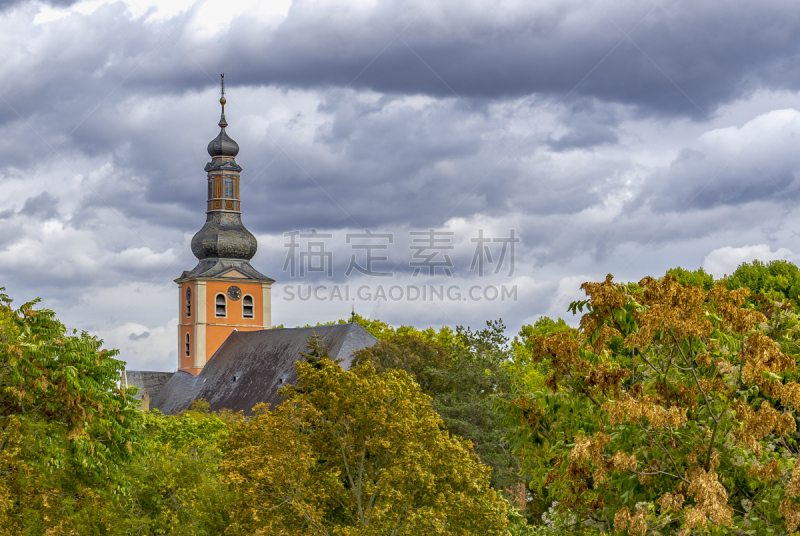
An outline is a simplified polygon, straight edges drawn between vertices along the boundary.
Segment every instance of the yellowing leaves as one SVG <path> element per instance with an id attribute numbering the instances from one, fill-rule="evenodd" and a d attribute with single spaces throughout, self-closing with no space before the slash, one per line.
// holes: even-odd
<path id="1" fill-rule="evenodd" d="M 771 481 L 777 479 L 783 475 L 783 470 L 781 464 L 777 459 L 773 459 L 768 465 L 753 465 L 748 471 L 748 475 L 763 481 Z"/>
<path id="2" fill-rule="evenodd" d="M 668 427 L 677 428 L 686 422 L 688 408 L 673 406 L 668 409 L 655 403 L 655 398 L 651 396 L 645 396 L 641 398 L 626 396 L 623 400 L 607 402 L 603 407 L 608 413 L 611 424 L 617 424 L 625 422 L 637 423 L 645 421 L 653 428 L 661 428 Z"/>
<path id="3" fill-rule="evenodd" d="M 324 358 L 313 367 L 306 363 L 298 364 L 298 387 L 284 390 L 287 400 L 272 411 L 262 406 L 252 418 L 235 423 L 228 442 L 230 455 L 223 466 L 228 481 L 237 488 L 240 498 L 231 505 L 232 533 L 303 535 L 308 534 L 457 534 L 502 534 L 505 526 L 505 501 L 488 486 L 489 473 L 472 452 L 470 446 L 441 430 L 441 422 L 430 406 L 430 398 L 403 372 L 376 373 L 369 364 L 347 372 Z"/>
<path id="4" fill-rule="evenodd" d="M 687 477 L 691 482 L 688 487 L 687 493 L 694 501 L 694 506 L 688 508 L 686 514 L 686 526 L 688 530 L 697 527 L 706 528 L 709 519 L 712 519 L 715 526 L 730 526 L 733 509 L 728 504 L 728 493 L 724 486 L 719 482 L 718 475 L 712 470 L 707 471 L 701 467 L 693 466 L 687 473 Z"/>
<path id="5" fill-rule="evenodd" d="M 572 305 L 588 309 L 580 321 L 580 331 L 533 337 L 533 361 L 549 371 L 549 394 L 532 398 L 557 413 L 535 419 L 535 435 L 549 450 L 529 448 L 527 456 L 548 467 L 544 482 L 549 496 L 560 501 L 564 512 L 598 520 L 598 530 L 645 534 L 650 526 L 683 534 L 734 526 L 738 530 L 754 526 L 752 519 L 763 519 L 757 530 L 777 525 L 779 512 L 791 532 L 800 526 L 800 477 L 795 474 L 783 493 L 788 473 L 798 455 L 795 409 L 800 408 L 800 372 L 794 352 L 800 348 L 800 318 L 790 304 L 776 304 L 762 297 L 753 297 L 747 288 L 728 290 L 723 283 L 704 288 L 681 284 L 676 277 L 669 275 L 659 279 L 648 277 L 635 284 L 616 284 L 610 275 L 603 282 L 583 284 L 588 299 Z M 744 515 L 731 506 L 747 499 L 747 524 Z M 555 438 L 565 437 L 563 447 Z"/>

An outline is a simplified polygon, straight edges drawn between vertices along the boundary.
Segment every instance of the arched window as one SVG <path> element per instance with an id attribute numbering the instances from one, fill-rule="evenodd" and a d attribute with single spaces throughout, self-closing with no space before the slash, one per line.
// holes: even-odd
<path id="1" fill-rule="evenodd" d="M 229 178 L 225 178 L 224 183 L 224 197 L 229 199 L 234 197 L 233 192 L 233 179 Z"/>
<path id="2" fill-rule="evenodd" d="M 221 293 L 216 295 L 215 302 L 215 317 L 226 317 L 226 298 L 224 294 Z"/>
<path id="3" fill-rule="evenodd" d="M 214 197 L 213 194 L 213 179 L 209 179 L 208 182 L 208 199 L 212 199 Z"/>
<path id="4" fill-rule="evenodd" d="M 185 339 L 185 353 L 186 357 L 190 357 L 190 350 L 191 352 L 190 343 L 190 334 L 186 332 Z"/>
<path id="5" fill-rule="evenodd" d="M 186 293 L 186 315 L 187 317 L 191 317 L 191 288 L 187 286 Z"/>
<path id="6" fill-rule="evenodd" d="M 254 304 L 253 297 L 249 295 L 244 295 L 242 302 L 242 307 L 243 309 L 242 314 L 243 318 L 250 319 L 254 318 Z"/>

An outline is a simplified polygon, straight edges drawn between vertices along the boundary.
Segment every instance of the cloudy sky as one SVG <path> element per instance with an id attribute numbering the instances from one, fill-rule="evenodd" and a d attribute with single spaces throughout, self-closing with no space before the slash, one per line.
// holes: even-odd
<path id="1" fill-rule="evenodd" d="M 273 322 L 293 326 L 346 317 L 351 310 L 395 324 L 480 326 L 485 319 L 502 317 L 513 331 L 543 315 L 562 316 L 582 281 L 602 279 L 609 271 L 622 281 L 663 274 L 669 267 L 705 268 L 719 277 L 751 259 L 800 259 L 800 150 L 800 12 L 791 1 L 620 0 L 496 1 L 475 0 L 61 1 L 49 2 L 0 1 L 0 119 L 4 133 L 0 151 L 0 281 L 17 304 L 39 296 L 70 327 L 89 330 L 119 349 L 131 368 L 174 370 L 176 361 L 177 291 L 173 279 L 196 264 L 188 243 L 204 221 L 206 144 L 218 133 L 219 73 L 226 72 L 228 133 L 241 145 L 243 220 L 260 242 L 253 266 L 277 280 L 273 295 Z M 287 232 L 330 234 L 323 242 L 331 257 L 331 273 L 291 273 Z M 352 259 L 363 268 L 367 243 L 387 246 L 373 251 L 372 271 L 392 274 L 387 278 L 346 272 Z M 446 299 L 412 299 L 416 288 L 454 288 Z M 392 237 L 364 241 L 346 236 L 367 230 Z M 420 241 L 431 228 L 437 233 L 436 249 Z M 512 232 L 521 241 L 501 256 Z"/>

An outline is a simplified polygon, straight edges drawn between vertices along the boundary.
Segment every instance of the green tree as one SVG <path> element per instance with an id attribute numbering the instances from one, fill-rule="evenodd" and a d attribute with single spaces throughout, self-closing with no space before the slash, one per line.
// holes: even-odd
<path id="1" fill-rule="evenodd" d="M 457 343 L 457 333 L 447 326 L 444 326 L 438 330 L 432 328 L 418 329 L 413 326 L 408 326 L 402 325 L 396 328 L 387 323 L 377 319 L 371 319 L 356 313 L 351 318 L 315 324 L 318 326 L 344 324 L 354 321 L 380 341 L 387 340 L 402 336 L 410 336 L 427 341 L 434 341 L 446 346 L 450 346 Z M 309 324 L 304 327 L 314 327 Z"/>
<path id="2" fill-rule="evenodd" d="M 306 352 L 300 352 L 301 357 L 314 368 L 320 368 L 323 359 L 331 360 L 329 351 L 323 342 L 321 337 L 316 334 L 311 334 L 307 340 L 307 348 Z"/>
<path id="3" fill-rule="evenodd" d="M 729 276 L 724 277 L 725 286 L 730 290 L 747 287 L 754 294 L 761 294 L 774 299 L 796 299 L 800 293 L 800 269 L 792 263 L 782 260 L 771 261 L 766 264 L 755 259 L 752 263 L 743 263 Z"/>
<path id="4" fill-rule="evenodd" d="M 299 389 L 283 389 L 286 400 L 273 411 L 261 404 L 252 418 L 236 422 L 227 441 L 227 456 L 223 466 L 227 480 L 240 495 L 230 506 L 231 534 L 333 535 L 504 534 L 507 503 L 489 487 L 489 471 L 471 451 L 470 445 L 440 429 L 442 425 L 427 397 L 406 373 L 397 370 L 378 375 L 369 364 L 345 371 L 329 360 L 322 360 L 319 370 L 304 362 L 297 363 Z"/>
<path id="5" fill-rule="evenodd" d="M 396 335 L 396 329 L 389 324 L 376 319 L 370 319 L 358 314 L 354 314 L 353 316 L 347 319 L 340 319 L 332 321 L 317 323 L 316 326 L 341 325 L 354 321 L 360 325 L 375 337 L 380 340 Z M 304 327 L 314 327 L 310 323 Z"/>
<path id="6" fill-rule="evenodd" d="M 500 410 L 501 402 L 509 400 L 512 392 L 512 377 L 509 369 L 511 350 L 502 320 L 487 322 L 485 328 L 477 331 L 457 327 L 457 343 L 451 346 L 452 360 L 449 367 L 441 372 L 442 391 L 434 397 L 433 405 L 449 431 L 471 441 L 478 455 L 484 463 L 492 467 L 492 484 L 496 489 L 519 495 L 520 484 L 524 487 L 523 478 L 519 475 L 520 461 L 510 450 L 504 438 L 509 430 L 504 422 L 505 414 Z"/>
<path id="7" fill-rule="evenodd" d="M 509 371 L 511 350 L 502 321 L 487 322 L 486 329 L 475 331 L 458 327 L 454 336 L 446 335 L 444 339 L 452 342 L 446 346 L 435 337 L 425 338 L 410 334 L 387 339 L 372 347 L 357 352 L 354 358 L 355 364 L 370 363 L 379 371 L 402 370 L 411 375 L 424 390 L 433 397 L 433 407 L 450 433 L 469 440 L 483 463 L 492 468 L 491 483 L 496 490 L 509 491 L 510 496 L 522 494 L 520 488 L 519 460 L 510 451 L 503 438 L 510 430 L 504 423 L 505 413 L 498 406 L 498 400 L 510 400 L 511 376 Z"/>
<path id="8" fill-rule="evenodd" d="M 203 401 L 198 401 L 192 409 L 175 416 L 165 416 L 156 411 L 143 414 L 144 436 L 140 455 L 126 465 L 124 476 L 129 492 L 119 497 L 111 497 L 103 503 L 105 509 L 90 513 L 112 520 L 113 532 L 120 534 L 219 535 L 230 525 L 226 509 L 233 495 L 223 481 L 219 467 L 223 456 L 221 446 L 227 437 L 234 417 L 229 414 L 216 414 L 205 411 Z"/>
<path id="9" fill-rule="evenodd" d="M 534 344 L 534 336 L 549 336 L 557 333 L 571 331 L 572 329 L 563 319 L 553 320 L 546 316 L 542 316 L 532 325 L 523 325 L 519 333 L 511 343 L 511 354 L 508 366 L 513 386 L 514 393 L 535 391 L 544 388 L 544 379 L 549 370 L 541 364 L 534 364 L 530 361 Z"/>
<path id="10" fill-rule="evenodd" d="M 677 267 L 667 271 L 667 275 L 671 275 L 675 277 L 679 283 L 685 286 L 690 285 L 701 287 L 703 290 L 708 291 L 714 287 L 715 281 L 712 275 L 705 272 L 703 268 L 692 271 Z"/>
<path id="11" fill-rule="evenodd" d="M 39 300 L 26 303 L 15 309 L 8 295 L 0 293 L 0 526 L 6 534 L 73 534 L 81 512 L 97 507 L 104 500 L 100 488 L 112 494 L 123 494 L 127 491 L 119 479 L 119 469 L 131 460 L 141 434 L 139 413 L 132 395 L 135 391 L 119 389 L 119 382 L 124 363 L 116 359 L 117 351 L 102 349 L 102 341 L 85 333 L 68 332 L 50 310 L 34 308 Z M 92 522 L 102 530 L 103 519 Z"/>
<path id="12" fill-rule="evenodd" d="M 450 366 L 452 359 L 449 349 L 438 343 L 429 341 L 410 335 L 402 335 L 382 340 L 376 345 L 356 352 L 353 359 L 353 367 L 369 363 L 381 374 L 393 370 L 403 370 L 415 379 L 424 392 L 434 397 L 445 389 L 443 374 Z"/>

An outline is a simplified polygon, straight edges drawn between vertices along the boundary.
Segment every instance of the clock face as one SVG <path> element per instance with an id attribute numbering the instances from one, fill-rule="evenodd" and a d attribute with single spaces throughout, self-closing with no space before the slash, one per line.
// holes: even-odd
<path id="1" fill-rule="evenodd" d="M 242 294 L 242 293 L 241 289 L 237 286 L 232 286 L 228 288 L 227 293 L 228 297 L 233 301 L 237 301 L 241 298 Z"/>

